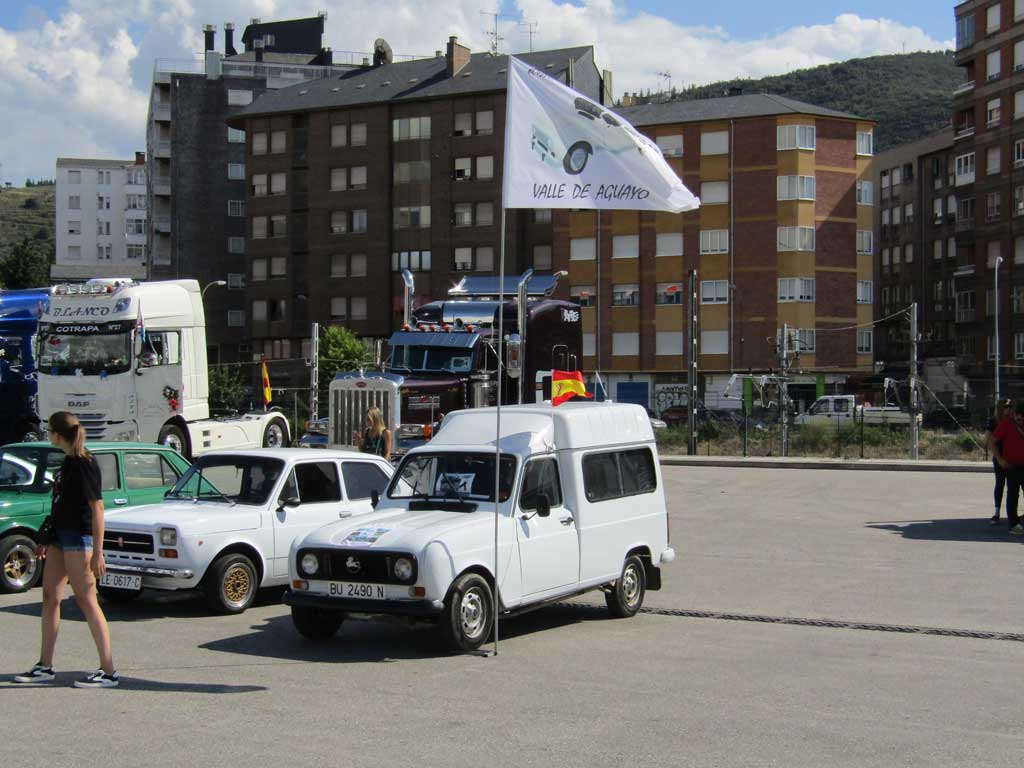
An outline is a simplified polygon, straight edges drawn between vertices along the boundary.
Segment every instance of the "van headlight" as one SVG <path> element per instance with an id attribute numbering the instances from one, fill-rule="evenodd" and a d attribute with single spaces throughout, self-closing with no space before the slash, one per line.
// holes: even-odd
<path id="1" fill-rule="evenodd" d="M 177 530 L 174 528 L 168 527 L 160 528 L 160 542 L 162 546 L 176 546 L 178 541 Z"/>
<path id="2" fill-rule="evenodd" d="M 319 567 L 319 561 L 317 556 L 312 553 L 307 553 L 301 558 L 300 563 L 301 570 L 307 575 L 312 575 L 316 573 Z"/>
<path id="3" fill-rule="evenodd" d="M 414 570 L 413 563 L 409 558 L 401 557 L 394 561 L 392 570 L 395 577 L 399 582 L 407 582 L 412 579 Z"/>

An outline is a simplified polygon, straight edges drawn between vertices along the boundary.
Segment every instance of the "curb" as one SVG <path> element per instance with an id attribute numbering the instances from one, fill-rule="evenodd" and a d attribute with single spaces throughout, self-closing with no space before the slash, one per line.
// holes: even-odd
<path id="1" fill-rule="evenodd" d="M 768 457 L 708 457 L 681 455 L 662 455 L 660 459 L 661 465 L 672 466 L 787 469 L 932 472 L 959 473 L 992 473 L 991 462 L 943 461 L 928 460 L 912 461 L 908 460 L 796 458 Z"/>

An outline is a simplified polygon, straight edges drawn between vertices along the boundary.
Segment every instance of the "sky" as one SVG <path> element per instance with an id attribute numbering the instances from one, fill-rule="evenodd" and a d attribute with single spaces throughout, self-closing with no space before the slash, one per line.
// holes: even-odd
<path id="1" fill-rule="evenodd" d="M 788 0 L 774 3 L 754 0 L 499 0 L 403 0 L 118 0 L 0 0 L 0 180 L 22 185 L 26 178 L 53 178 L 56 157 L 132 157 L 135 150 L 145 150 L 145 123 L 154 59 L 193 57 L 202 47 L 202 25 L 209 23 L 218 26 L 217 45 L 223 47 L 223 22 L 233 20 L 239 33 L 252 16 L 266 21 L 328 13 L 325 43 L 338 51 L 372 51 L 374 38 L 386 37 L 396 54 L 430 55 L 455 34 L 475 51 L 488 49 L 494 20 L 481 12 L 498 12 L 501 53 L 529 50 L 530 41 L 524 22 L 537 24 L 532 44 L 538 49 L 594 44 L 598 66 L 612 70 L 616 97 L 627 91 L 657 90 L 671 84 L 676 87 L 736 77 L 758 77 L 863 56 L 953 47 L 953 0 Z"/>

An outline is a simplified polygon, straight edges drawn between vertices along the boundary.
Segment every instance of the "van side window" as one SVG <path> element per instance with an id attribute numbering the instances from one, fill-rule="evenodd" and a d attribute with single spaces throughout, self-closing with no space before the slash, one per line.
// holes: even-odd
<path id="1" fill-rule="evenodd" d="M 649 448 L 640 448 L 621 451 L 592 454 L 584 456 L 582 463 L 585 495 L 588 501 L 594 502 L 653 492 L 657 487 L 653 456 Z"/>
<path id="2" fill-rule="evenodd" d="M 543 458 L 529 462 L 525 470 L 520 496 L 519 507 L 524 510 L 536 510 L 538 499 L 541 495 L 546 495 L 551 508 L 557 507 L 562 505 L 562 498 L 557 461 L 552 458 Z"/>

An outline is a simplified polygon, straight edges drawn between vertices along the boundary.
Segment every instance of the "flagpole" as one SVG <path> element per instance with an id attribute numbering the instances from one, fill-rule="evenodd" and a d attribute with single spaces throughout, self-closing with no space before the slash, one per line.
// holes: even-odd
<path id="1" fill-rule="evenodd" d="M 603 294 L 601 288 L 601 209 L 595 209 L 596 231 L 595 243 L 596 277 L 597 286 L 595 286 L 596 302 L 595 347 L 596 358 L 595 369 L 595 394 L 600 391 L 600 400 L 607 400 L 607 394 L 604 389 L 600 373 L 601 365 L 601 307 Z"/>

